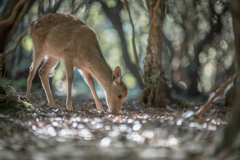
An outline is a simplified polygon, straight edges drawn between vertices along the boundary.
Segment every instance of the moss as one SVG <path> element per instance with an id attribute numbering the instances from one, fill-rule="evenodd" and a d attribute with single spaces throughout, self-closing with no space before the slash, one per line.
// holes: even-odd
<path id="1" fill-rule="evenodd" d="M 5 92 L 0 92 L 0 114 L 9 115 L 16 115 L 20 114 L 33 113 L 38 111 L 34 108 L 34 106 L 20 98 L 19 99 L 20 95 L 17 95 L 16 92 L 11 92 L 7 90 L 4 87 L 0 86 L 0 90 Z"/>

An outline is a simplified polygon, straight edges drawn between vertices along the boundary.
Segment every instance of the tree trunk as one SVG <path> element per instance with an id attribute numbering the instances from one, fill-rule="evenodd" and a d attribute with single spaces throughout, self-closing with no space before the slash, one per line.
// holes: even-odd
<path id="1" fill-rule="evenodd" d="M 163 0 L 146 0 L 147 5 L 150 13 L 150 29 L 148 41 L 147 52 L 146 56 L 144 60 L 145 77 L 145 81 L 144 92 L 141 101 L 148 104 L 148 106 L 156 106 L 160 107 L 165 106 L 166 103 L 169 103 L 169 100 L 171 96 L 170 93 L 170 89 L 164 77 L 164 70 L 162 64 L 162 49 L 163 51 L 162 43 L 163 39 L 162 32 L 162 25 L 164 17 L 164 9 L 165 5 Z"/>

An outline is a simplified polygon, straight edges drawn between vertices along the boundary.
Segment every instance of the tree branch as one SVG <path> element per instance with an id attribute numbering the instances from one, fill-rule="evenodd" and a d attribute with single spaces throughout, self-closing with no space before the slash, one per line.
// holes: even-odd
<path id="1" fill-rule="evenodd" d="M 14 8 L 11 15 L 8 19 L 4 20 L 1 22 L 0 23 L 1 28 L 2 26 L 11 25 L 14 21 L 16 17 L 18 14 L 18 12 L 20 9 L 25 3 L 26 2 L 29 0 L 21 0 L 21 2 L 20 0 Z"/>
<path id="2" fill-rule="evenodd" d="M 81 3 L 74 9 L 74 7 L 71 13 L 72 14 L 73 14 L 77 13 L 80 8 L 87 3 L 85 1 Z"/>
<path id="3" fill-rule="evenodd" d="M 134 26 L 130 12 L 130 10 L 129 5 L 127 0 L 124 0 L 126 8 L 127 8 L 128 13 L 132 27 L 132 38 L 133 50 L 136 63 L 137 68 L 140 75 L 143 83 L 145 83 L 144 75 L 143 74 L 140 68 L 137 54 L 135 42 L 135 33 Z"/>
<path id="4" fill-rule="evenodd" d="M 208 103 L 206 103 L 198 110 L 196 114 L 197 114 L 198 117 L 201 117 L 204 112 L 208 109 L 216 97 L 220 95 L 229 84 L 236 78 L 237 74 L 236 72 L 234 75 L 233 75 L 225 82 L 218 88 L 220 89 L 217 89 L 215 93 L 207 102 Z"/>
<path id="5" fill-rule="evenodd" d="M 43 1 L 44 0 L 40 0 L 38 7 L 38 17 L 39 19 L 41 15 L 40 14 L 40 10 L 41 4 Z"/>
<path id="6" fill-rule="evenodd" d="M 59 0 L 59 1 L 55 3 L 55 4 L 51 10 L 51 13 L 56 13 L 56 12 L 59 8 L 61 4 L 62 0 Z"/>
<path id="7" fill-rule="evenodd" d="M 121 46 L 123 59 L 127 67 L 136 79 L 141 88 L 144 86 L 140 76 L 138 70 L 136 66 L 131 60 L 129 56 L 129 52 L 128 52 L 126 40 L 124 35 L 123 26 L 121 19 L 120 14 L 119 14 L 123 7 L 122 3 L 120 0 L 116 1 L 118 2 L 116 6 L 113 8 L 109 8 L 105 3 L 100 0 L 97 2 L 100 2 L 102 4 L 102 8 L 105 13 L 106 14 L 108 18 L 111 22 L 113 26 L 117 31 L 121 42 Z"/>
<path id="8" fill-rule="evenodd" d="M 153 28 L 153 35 L 154 35 L 156 30 L 157 24 L 156 19 L 157 21 L 156 17 L 157 13 L 160 3 L 161 0 L 157 0 L 157 2 L 153 10 L 153 16 L 152 20 Z"/>
<path id="9" fill-rule="evenodd" d="M 6 56 L 11 53 L 15 51 L 19 43 L 24 36 L 27 35 L 28 31 L 27 29 L 26 31 L 21 34 L 18 38 L 13 48 L 7 51 L 0 54 L 0 59 L 4 58 Z"/>
<path id="10" fill-rule="evenodd" d="M 6 45 L 11 41 L 12 37 L 15 33 L 18 27 L 20 22 L 22 21 L 28 10 L 32 5 L 34 2 L 34 0 L 28 0 L 30 1 L 26 2 L 18 15 L 14 21 L 13 25 L 12 25 L 11 29 L 8 34 L 7 38 L 5 40 L 4 45 Z"/>

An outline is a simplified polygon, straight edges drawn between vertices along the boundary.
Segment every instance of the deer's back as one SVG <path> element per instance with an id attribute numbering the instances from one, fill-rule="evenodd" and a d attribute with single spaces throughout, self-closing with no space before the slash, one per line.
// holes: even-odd
<path id="1" fill-rule="evenodd" d="M 85 61 L 97 56 L 97 57 L 102 58 L 102 54 L 101 53 L 96 35 L 94 31 L 74 16 L 67 14 L 47 14 L 31 24 L 31 32 L 30 34 L 33 40 L 34 48 L 38 49 L 45 48 L 48 54 L 55 56 L 61 59 L 65 56 L 70 57 L 76 57 L 84 60 Z"/>

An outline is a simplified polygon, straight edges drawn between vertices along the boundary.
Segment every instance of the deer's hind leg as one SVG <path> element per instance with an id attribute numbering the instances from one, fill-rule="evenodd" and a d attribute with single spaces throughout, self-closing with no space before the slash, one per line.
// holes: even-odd
<path id="1" fill-rule="evenodd" d="M 33 78 L 34 78 L 36 72 L 39 65 L 45 56 L 46 54 L 43 50 L 39 49 L 41 50 L 35 48 L 34 46 L 33 51 L 33 61 L 30 67 L 29 75 L 27 81 L 27 91 L 26 96 L 29 101 L 29 96 L 31 88 Z"/>
<path id="2" fill-rule="evenodd" d="M 49 105 L 51 108 L 55 108 L 56 107 L 51 91 L 49 86 L 49 82 L 48 77 L 49 73 L 53 67 L 57 64 L 59 60 L 57 58 L 51 57 L 47 57 L 49 58 L 45 59 L 44 63 L 39 71 L 39 73 L 43 87 L 47 96 L 48 101 Z"/>

